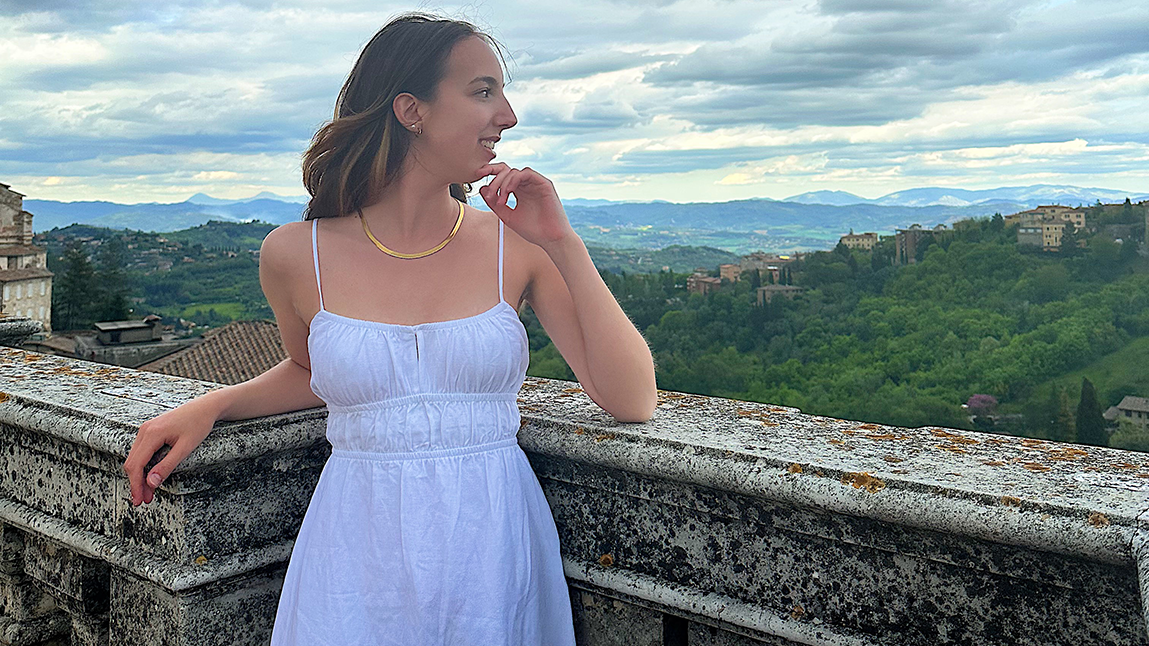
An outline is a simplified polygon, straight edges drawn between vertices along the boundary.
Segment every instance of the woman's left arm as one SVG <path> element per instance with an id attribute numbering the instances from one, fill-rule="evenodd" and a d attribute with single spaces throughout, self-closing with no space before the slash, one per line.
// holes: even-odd
<path id="1" fill-rule="evenodd" d="M 530 168 L 512 169 L 502 163 L 483 168 L 496 176 L 489 185 L 480 188 L 480 194 L 500 219 L 522 237 L 544 251 L 532 263 L 533 269 L 528 292 L 528 300 L 546 331 L 592 400 L 621 422 L 641 422 L 650 419 L 657 404 L 655 372 L 652 355 L 646 342 L 602 280 L 584 244 L 571 227 L 551 182 Z M 512 209 L 505 204 L 510 193 L 516 195 L 516 206 Z"/>

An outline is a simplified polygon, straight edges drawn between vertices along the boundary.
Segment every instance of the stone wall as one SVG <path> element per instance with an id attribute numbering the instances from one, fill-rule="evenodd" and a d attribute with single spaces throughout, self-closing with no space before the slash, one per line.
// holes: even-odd
<path id="1" fill-rule="evenodd" d="M 903 429 L 817 417 L 774 406 L 661 391 L 656 417 L 646 424 L 616 424 L 572 383 L 528 378 L 519 398 L 524 421 L 518 437 L 544 488 L 558 524 L 580 645 L 892 644 L 1148 644 L 1142 598 L 1149 590 L 1148 532 L 1149 455 L 935 428 Z M 159 490 L 153 504 L 133 508 L 121 466 L 140 423 L 218 385 L 0 347 L 0 644 L 266 644 L 291 544 L 327 454 L 323 408 L 220 425 Z"/>

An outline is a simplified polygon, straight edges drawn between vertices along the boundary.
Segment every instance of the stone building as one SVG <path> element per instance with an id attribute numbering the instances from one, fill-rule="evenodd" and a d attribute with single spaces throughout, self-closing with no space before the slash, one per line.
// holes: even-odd
<path id="1" fill-rule="evenodd" d="M 739 282 L 742 269 L 739 264 L 720 264 L 719 269 L 720 274 L 719 276 L 720 280 L 725 280 L 731 282 Z"/>
<path id="2" fill-rule="evenodd" d="M 852 250 L 859 250 L 870 251 L 879 243 L 879 237 L 877 233 L 869 232 L 858 234 L 854 234 L 852 230 L 849 234 L 845 235 L 840 238 L 840 243 Z"/>
<path id="3" fill-rule="evenodd" d="M 790 299 L 804 291 L 804 287 L 789 285 L 778 285 L 768 285 L 760 287 L 756 290 L 757 301 L 757 305 L 761 306 L 771 301 L 774 296 L 782 296 Z"/>
<path id="4" fill-rule="evenodd" d="M 931 229 L 925 229 L 916 223 L 907 229 L 898 229 L 895 235 L 895 262 L 900 265 L 915 264 L 917 260 L 917 249 L 939 234 L 948 233 L 944 224 L 939 224 Z"/>
<path id="5" fill-rule="evenodd" d="M 1005 216 L 1004 221 L 1007 226 L 1039 226 L 1045 223 L 1057 223 L 1061 222 L 1072 223 L 1075 231 L 1079 231 L 1086 226 L 1085 209 L 1081 208 L 1066 207 L 1058 205 L 1047 205 Z"/>
<path id="6" fill-rule="evenodd" d="M 23 209 L 23 194 L 11 190 L 8 185 L 0 183 L 0 286 L 0 313 L 10 316 L 25 316 L 42 323 L 44 336 L 51 334 L 52 273 L 47 269 L 46 250 L 33 245 L 32 214 Z"/>
<path id="7" fill-rule="evenodd" d="M 1149 398 L 1126 395 L 1116 406 L 1111 407 L 1105 412 L 1104 416 L 1109 422 L 1114 422 L 1123 417 L 1131 421 L 1138 426 L 1145 427 L 1149 426 Z"/>
<path id="8" fill-rule="evenodd" d="M 721 279 L 715 277 L 707 276 L 704 270 L 696 270 L 695 273 L 687 277 L 687 287 L 688 293 L 697 293 L 703 295 L 716 290 L 721 286 Z"/>

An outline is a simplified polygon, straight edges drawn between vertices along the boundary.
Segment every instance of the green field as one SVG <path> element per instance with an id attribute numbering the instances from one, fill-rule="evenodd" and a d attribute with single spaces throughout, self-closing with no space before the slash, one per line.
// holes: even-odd
<path id="1" fill-rule="evenodd" d="M 1094 384 L 1103 410 L 1119 402 L 1126 395 L 1144 396 L 1149 390 L 1149 346 L 1149 337 L 1142 337 L 1134 340 L 1119 350 L 1104 356 L 1083 368 L 1044 382 L 1035 388 L 1031 399 L 1043 402 L 1049 400 L 1052 388 L 1065 387 L 1074 406 L 1078 400 L 1083 377 L 1087 378 Z"/>
<path id="2" fill-rule="evenodd" d="M 213 309 L 221 316 L 234 320 L 243 319 L 246 311 L 242 303 L 236 302 L 223 302 L 219 303 L 204 303 L 194 304 L 176 308 L 172 308 L 166 314 L 170 316 L 177 316 L 185 318 L 189 318 L 196 315 L 197 310 L 204 314 Z"/>

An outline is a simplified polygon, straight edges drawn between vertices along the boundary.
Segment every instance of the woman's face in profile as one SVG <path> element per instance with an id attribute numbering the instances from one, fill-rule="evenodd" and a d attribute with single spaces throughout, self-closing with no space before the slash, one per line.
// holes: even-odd
<path id="1" fill-rule="evenodd" d="M 448 58 L 444 76 L 439 83 L 435 99 L 426 104 L 428 109 L 423 120 L 423 135 L 416 139 L 420 163 L 453 184 L 480 180 L 478 169 L 494 161 L 495 155 L 489 144 L 501 136 L 502 131 L 515 125 L 517 119 L 504 93 L 502 67 L 492 48 L 481 38 L 469 37 L 456 44 Z"/>

